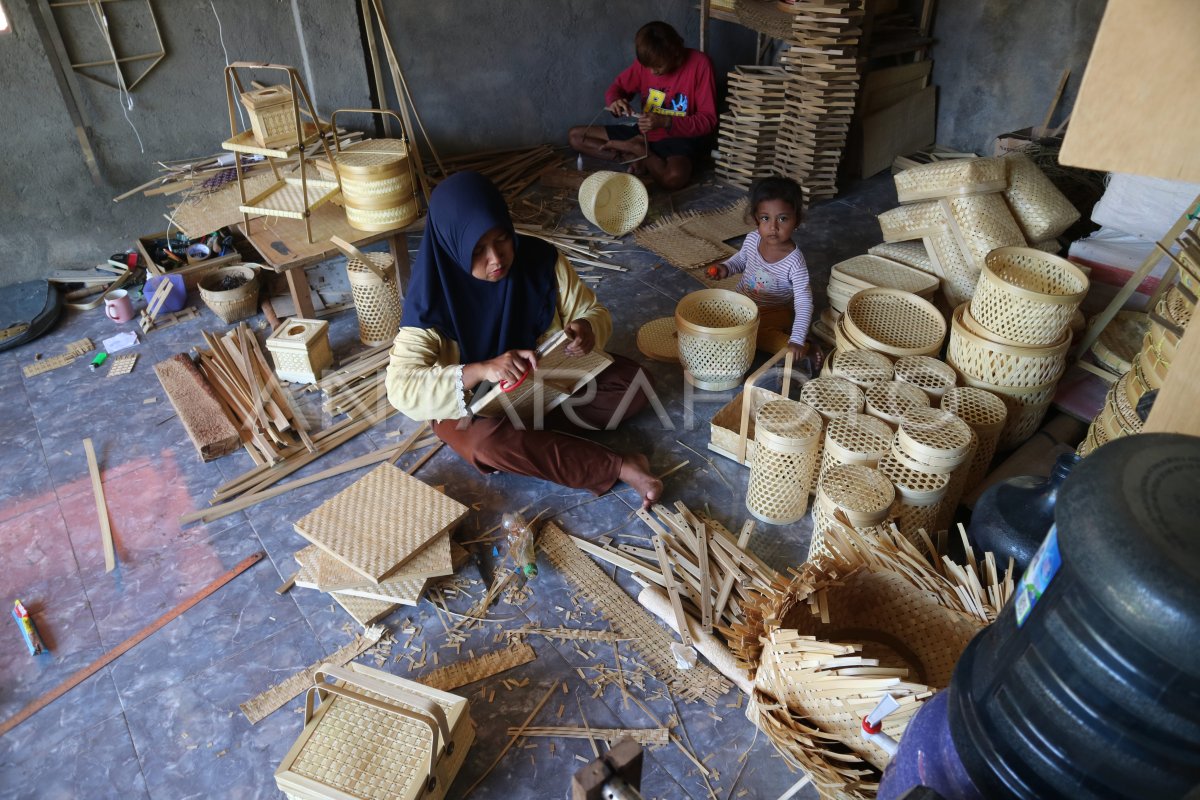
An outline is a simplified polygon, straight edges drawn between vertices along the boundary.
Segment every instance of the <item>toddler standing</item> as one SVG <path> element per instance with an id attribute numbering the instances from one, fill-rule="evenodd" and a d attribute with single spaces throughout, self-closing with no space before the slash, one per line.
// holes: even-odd
<path id="1" fill-rule="evenodd" d="M 750 189 L 749 204 L 757 229 L 748 234 L 739 252 L 725 261 L 709 265 L 708 275 L 720 279 L 736 273 L 742 276 L 735 290 L 754 300 L 761 310 L 757 342 L 758 349 L 773 353 L 787 346 L 797 361 L 810 351 L 807 336 L 813 313 L 813 300 L 804 256 L 792 240 L 792 236 L 800 221 L 802 205 L 801 187 L 794 181 L 780 176 L 758 179 Z"/>

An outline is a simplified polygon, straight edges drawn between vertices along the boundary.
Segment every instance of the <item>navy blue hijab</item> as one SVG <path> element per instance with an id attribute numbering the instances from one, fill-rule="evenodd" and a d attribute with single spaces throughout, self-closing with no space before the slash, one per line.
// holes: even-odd
<path id="1" fill-rule="evenodd" d="M 532 349 L 552 320 L 557 292 L 556 272 L 557 250 L 550 244 L 534 237 L 516 234 L 503 196 L 487 178 L 475 172 L 459 172 L 442 181 L 432 193 L 427 221 L 404 305 L 401 325 L 436 330 L 457 342 L 463 364 L 490 359 L 512 349 Z M 515 255 L 513 266 L 501 281 L 493 282 L 477 279 L 471 273 L 472 252 L 483 234 L 498 226 L 513 236 Z"/>

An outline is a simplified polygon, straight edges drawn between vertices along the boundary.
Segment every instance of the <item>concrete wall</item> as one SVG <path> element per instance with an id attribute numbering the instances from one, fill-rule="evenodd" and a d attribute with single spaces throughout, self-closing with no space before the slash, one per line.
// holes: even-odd
<path id="1" fill-rule="evenodd" d="M 1072 68 L 1067 88 L 1051 122 L 1051 127 L 1060 123 L 1072 107 L 1106 3 L 1102 0 L 1039 0 L 1036 4 L 1022 0 L 939 0 L 933 30 L 936 42 L 932 49 L 933 81 L 938 87 L 937 143 L 957 149 L 991 155 L 993 138 L 1000 133 L 1041 124 L 1054 95 L 1063 68 Z"/>
<path id="2" fill-rule="evenodd" d="M 111 198 L 156 176 L 155 162 L 196 158 L 217 153 L 229 131 L 222 77 L 226 49 L 230 60 L 264 60 L 298 67 L 322 115 L 340 107 L 369 107 L 370 85 L 355 0 L 188 0 L 152 0 L 168 55 L 135 89 L 128 123 L 116 91 L 76 74 L 104 185 L 92 183 L 43 45 L 35 30 L 28 0 L 4 0 L 15 31 L 0 38 L 0 131 L 5 145 L 0 193 L 0 286 L 42 276 L 54 269 L 87 267 L 131 246 L 136 237 L 164 229 L 168 198 L 134 197 L 115 205 Z M 479 150 L 564 142 L 567 127 L 588 122 L 602 106 L 604 89 L 614 75 L 632 61 L 635 30 L 648 19 L 665 19 L 677 27 L 691 46 L 697 45 L 699 20 L 692 4 L 671 0 L 507 0 L 497 3 L 457 0 L 428 3 L 388 0 L 389 31 L 419 112 L 440 153 L 450 155 Z M 720 76 L 735 64 L 753 61 L 754 35 L 738 26 L 715 21 L 710 27 L 710 51 Z M 146 52 L 154 42 L 139 2 L 109 6 L 114 40 L 120 53 Z M 92 59 L 105 46 L 86 6 L 56 13 L 75 60 Z M 145 152 L 140 149 L 130 122 L 138 129 Z"/>

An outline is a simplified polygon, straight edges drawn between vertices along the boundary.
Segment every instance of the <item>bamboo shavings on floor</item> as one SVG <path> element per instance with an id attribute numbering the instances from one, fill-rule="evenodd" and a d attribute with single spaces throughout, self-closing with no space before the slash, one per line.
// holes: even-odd
<path id="1" fill-rule="evenodd" d="M 540 145 L 536 147 L 466 155 L 444 161 L 445 175 L 467 170 L 479 172 L 490 179 L 510 203 L 543 174 L 557 168 L 562 161 L 562 157 L 549 145 Z"/>
<path id="2" fill-rule="evenodd" d="M 526 737 L 570 738 L 593 739 L 601 740 L 610 745 L 627 736 L 643 746 L 659 746 L 669 743 L 669 730 L 664 727 L 641 729 L 551 726 L 549 727 L 531 727 L 520 729 L 520 735 Z M 511 726 L 506 733 L 510 736 L 516 735 L 518 729 Z"/>

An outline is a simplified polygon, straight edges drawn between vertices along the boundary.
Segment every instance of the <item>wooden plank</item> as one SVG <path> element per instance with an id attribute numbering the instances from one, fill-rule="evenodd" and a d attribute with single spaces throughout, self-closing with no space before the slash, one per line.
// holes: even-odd
<path id="1" fill-rule="evenodd" d="M 699 569 L 700 573 L 700 585 L 699 589 L 700 595 L 701 625 L 705 633 L 711 634 L 713 622 L 710 581 L 710 571 L 708 553 L 708 536 L 707 527 L 702 523 L 697 531 Z"/>
<path id="2" fill-rule="evenodd" d="M 99 522 L 105 562 L 105 572 L 111 572 L 115 567 L 115 554 L 109 516 L 96 456 L 91 438 L 85 438 L 83 441 Z"/>
<path id="3" fill-rule="evenodd" d="M 1200 127 L 1200 105 L 1192 100 L 1195 78 L 1200 70 L 1200 5 L 1190 0 L 1109 0 L 1092 49 L 1059 156 L 1060 163 L 1102 171 L 1129 173 L 1190 182 L 1200 181 L 1200 150 L 1196 146 L 1196 132 Z"/>
<path id="4" fill-rule="evenodd" d="M 889 167 L 895 157 L 933 144 L 935 132 L 935 117 L 936 88 L 930 86 L 904 99 L 892 106 L 865 117 L 863 121 L 862 166 L 862 177 L 869 177 Z"/>

